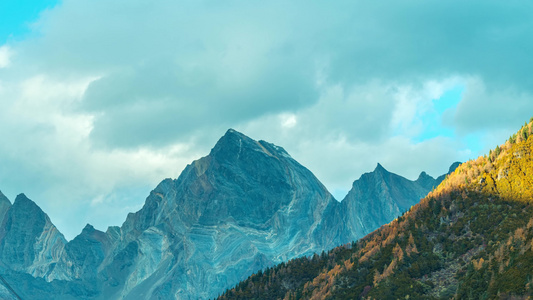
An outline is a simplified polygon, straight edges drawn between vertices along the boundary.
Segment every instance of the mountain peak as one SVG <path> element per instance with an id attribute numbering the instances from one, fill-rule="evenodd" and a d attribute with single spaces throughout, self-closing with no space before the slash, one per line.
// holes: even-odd
<path id="1" fill-rule="evenodd" d="M 242 133 L 231 128 L 229 128 L 221 139 L 227 138 L 231 138 L 231 137 L 236 138 L 240 138 L 251 139 Z"/>
<path id="2" fill-rule="evenodd" d="M 13 208 L 17 211 L 21 211 L 30 219 L 35 219 L 35 218 L 44 220 L 48 218 L 42 210 L 35 202 L 30 199 L 23 193 L 17 195 L 13 204 Z"/>
<path id="3" fill-rule="evenodd" d="M 270 157 L 291 157 L 283 148 L 261 140 L 257 141 L 233 129 L 229 129 L 218 141 L 209 154 L 217 160 L 234 161 L 244 158 L 242 157 L 251 157 L 246 154 L 254 153 L 261 153 Z"/>
<path id="4" fill-rule="evenodd" d="M 238 131 L 231 128 L 226 131 L 226 133 L 219 139 L 218 143 L 222 141 L 228 140 L 231 141 L 237 141 L 241 140 L 250 141 L 254 141 L 254 140 L 242 133 Z"/>
<path id="5" fill-rule="evenodd" d="M 94 231 L 95 231 L 95 229 L 91 224 L 87 223 L 85 227 L 83 228 L 82 233 L 90 233 Z"/>
<path id="6" fill-rule="evenodd" d="M 418 181 L 423 180 L 427 178 L 432 178 L 432 179 L 434 178 L 429 175 L 424 171 L 422 171 L 419 176 L 417 180 Z"/>
<path id="7" fill-rule="evenodd" d="M 422 171 L 419 176 L 417 180 L 415 182 L 422 186 L 429 191 L 430 190 L 431 190 L 438 184 L 436 180 L 436 179 L 429 175 L 424 171 Z"/>
<path id="8" fill-rule="evenodd" d="M 240 150 L 243 145 L 249 145 L 257 143 L 252 139 L 241 133 L 233 129 L 228 129 L 224 135 L 219 139 L 212 150 L 211 154 L 221 151 L 228 152 L 226 151 Z"/>
<path id="9" fill-rule="evenodd" d="M 0 203 L 6 202 L 10 204 L 11 204 L 11 203 L 7 197 L 0 191 Z"/>
<path id="10" fill-rule="evenodd" d="M 18 195 L 17 195 L 15 199 L 14 203 L 31 203 L 36 204 L 31 200 L 23 193 L 22 193 Z"/>
<path id="11" fill-rule="evenodd" d="M 388 173 L 388 171 L 378 162 L 376 167 L 374 171 L 375 172 L 384 173 Z"/>
<path id="12" fill-rule="evenodd" d="M 461 166 L 461 162 L 454 162 L 450 167 L 448 173 L 449 174 L 453 173 L 457 167 L 459 167 L 460 164 Z"/>

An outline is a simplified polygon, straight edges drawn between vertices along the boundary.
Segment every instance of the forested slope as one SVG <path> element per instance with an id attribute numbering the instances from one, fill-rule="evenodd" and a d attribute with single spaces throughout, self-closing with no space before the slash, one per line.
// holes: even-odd
<path id="1" fill-rule="evenodd" d="M 526 124 L 505 143 L 486 155 L 462 164 L 419 204 L 411 208 L 407 213 L 356 242 L 310 257 L 299 258 L 255 274 L 222 295 L 220 299 L 396 299 L 402 298 L 415 299 L 524 299 L 533 293 L 533 163 L 530 155 L 533 150 L 532 123 Z"/>

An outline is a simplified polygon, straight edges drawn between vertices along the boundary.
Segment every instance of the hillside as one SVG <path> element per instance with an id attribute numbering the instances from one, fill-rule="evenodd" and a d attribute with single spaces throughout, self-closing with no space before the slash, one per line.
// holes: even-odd
<path id="1" fill-rule="evenodd" d="M 533 165 L 530 154 L 533 150 L 532 123 L 526 124 L 505 143 L 486 155 L 462 164 L 419 204 L 410 209 L 407 213 L 356 242 L 339 247 L 321 255 L 299 258 L 255 274 L 224 294 L 219 299 L 408 299 L 524 299 L 533 294 Z"/>

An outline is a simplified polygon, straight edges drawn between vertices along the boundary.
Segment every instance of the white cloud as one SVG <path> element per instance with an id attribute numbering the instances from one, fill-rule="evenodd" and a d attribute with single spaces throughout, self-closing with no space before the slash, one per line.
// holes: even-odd
<path id="1" fill-rule="evenodd" d="M 150 190 L 162 179 L 168 177 L 176 177 L 185 165 L 201 154 L 189 149 L 187 143 L 177 143 L 157 149 L 142 147 L 137 149 L 115 150 L 110 151 L 94 148 L 91 143 L 89 137 L 94 119 L 93 115 L 73 111 L 72 107 L 80 99 L 92 78 L 70 81 L 53 79 L 45 75 L 38 75 L 25 80 L 17 85 L 9 84 L 9 89 L 2 91 L 0 95 L 4 109 L 0 113 L 0 135 L 4 141 L 12 141 L 0 144 L 0 155 L 3 159 L 3 169 L 0 173 L 0 181 L 5 185 L 0 188 L 13 200 L 16 194 L 23 192 L 38 203 L 50 216 L 68 238 L 74 237 L 86 223 L 93 223 L 97 228 L 105 229 L 107 225 L 120 225 L 127 213 L 123 208 L 132 206 L 132 199 L 138 208 Z"/>
<path id="2" fill-rule="evenodd" d="M 504 129 L 511 130 L 509 134 L 516 132 L 533 114 L 533 91 L 521 89 L 514 85 L 510 85 L 503 88 L 488 85 L 481 77 L 471 77 L 466 81 L 464 98 L 453 113 L 453 121 L 461 134 L 467 134 L 482 131 L 500 129 Z"/>
<path id="3" fill-rule="evenodd" d="M 348 87 L 336 86 L 323 86 L 322 96 L 318 102 L 312 106 L 295 112 L 270 115 L 243 124 L 237 128 L 253 137 L 270 141 L 283 146 L 294 158 L 307 167 L 341 200 L 351 187 L 352 182 L 365 172 L 371 172 L 378 162 L 391 171 L 415 180 L 422 170 L 436 177 L 446 173 L 450 165 L 456 161 L 464 161 L 477 154 L 469 152 L 464 140 L 440 137 L 419 141 L 414 139 L 421 130 L 417 126 L 423 126 L 424 113 L 433 109 L 432 100 L 438 98 L 448 89 L 460 82 L 455 78 L 448 78 L 439 81 L 431 80 L 415 86 L 373 81 L 363 85 Z M 298 123 L 291 127 L 284 126 L 284 120 L 297 119 Z"/>
<path id="4" fill-rule="evenodd" d="M 10 59 L 12 54 L 12 51 L 9 46 L 5 45 L 4 45 L 0 47 L 0 69 L 8 67 L 10 63 Z"/>
<path id="5" fill-rule="evenodd" d="M 287 128 L 293 128 L 297 123 L 297 119 L 295 115 L 293 114 L 282 114 L 280 115 L 281 123 L 282 127 Z"/>
<path id="6" fill-rule="evenodd" d="M 207 153 L 227 128 L 233 127 L 255 138 L 268 140 L 286 148 L 296 159 L 316 173 L 331 190 L 346 190 L 361 173 L 371 171 L 379 161 L 391 171 L 414 178 L 422 169 L 435 176 L 446 171 L 449 163 L 479 154 L 468 146 L 468 137 L 474 135 L 483 149 L 509 134 L 529 118 L 533 107 L 531 68 L 533 5 L 497 1 L 467 3 L 458 0 L 435 3 L 425 1 L 376 3 L 360 1 L 324 3 L 303 1 L 233 2 L 216 3 L 173 1 L 112 1 L 66 0 L 42 14 L 29 38 L 0 47 L 0 123 L 1 189 L 12 198 L 21 191 L 38 202 L 70 238 L 88 221 L 100 228 L 122 222 L 127 212 L 139 208 L 151 188 L 165 177 L 176 177 L 187 163 Z M 427 126 L 423 118 L 434 112 L 433 101 L 458 83 L 466 88 L 459 106 L 447 111 L 441 121 L 457 135 L 416 140 Z"/>
<path id="7" fill-rule="evenodd" d="M 391 121 L 390 128 L 395 134 L 411 138 L 417 138 L 426 128 L 427 124 L 424 123 L 424 115 L 435 115 L 435 117 L 440 117 L 434 107 L 434 100 L 438 99 L 447 91 L 454 88 L 459 85 L 465 85 L 466 79 L 456 76 L 451 76 L 442 80 L 431 79 L 417 85 L 399 85 L 395 86 L 393 95 L 395 106 L 394 112 Z"/>

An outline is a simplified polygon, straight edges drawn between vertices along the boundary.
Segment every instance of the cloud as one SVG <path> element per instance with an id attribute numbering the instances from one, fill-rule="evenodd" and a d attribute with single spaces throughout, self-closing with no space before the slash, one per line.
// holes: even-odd
<path id="1" fill-rule="evenodd" d="M 484 81 L 479 78 L 471 78 L 467 81 L 464 96 L 453 115 L 453 121 L 456 125 L 459 133 L 469 133 L 477 131 L 492 130 L 504 127 L 512 132 L 516 132 L 524 122 L 529 120 L 532 115 L 533 109 L 533 92 L 528 89 L 517 88 L 516 85 L 510 85 L 506 87 L 488 86 Z"/>
<path id="2" fill-rule="evenodd" d="M 333 192 L 338 200 L 342 200 L 354 181 L 362 173 L 372 171 L 378 162 L 383 164 L 387 169 L 414 180 L 423 170 L 436 177 L 447 172 L 450 165 L 456 161 L 465 161 L 477 155 L 468 149 L 467 140 L 436 135 L 422 140 L 418 139 L 428 125 L 425 115 L 436 110 L 434 102 L 464 79 L 452 77 L 440 81 L 429 81 L 419 85 L 388 85 L 375 81 L 367 84 L 354 86 L 345 89 L 338 85 L 329 88 L 313 106 L 294 112 L 269 115 L 242 124 L 236 128 L 256 138 L 267 140 L 283 146 L 294 158 L 307 167 Z M 298 120 L 290 126 L 286 126 L 287 120 Z"/>
<path id="3" fill-rule="evenodd" d="M 99 114 L 94 123 L 94 129 L 91 136 L 95 141 L 111 147 L 134 147 L 145 144 L 160 146 L 168 145 L 181 138 L 189 138 L 191 132 L 217 126 L 230 127 L 232 123 L 251 119 L 265 113 L 285 111 L 313 102 L 315 91 L 312 78 L 303 74 L 285 73 L 273 63 L 268 70 L 256 78 L 248 78 L 241 82 L 228 82 L 224 75 L 214 76 L 211 71 L 179 71 L 179 66 L 156 67 L 151 66 L 134 70 L 125 74 L 121 73 L 105 76 L 91 83 L 80 105 L 81 111 Z"/>
<path id="4" fill-rule="evenodd" d="M 11 50 L 8 46 L 5 45 L 0 47 L 0 69 L 8 67 L 10 63 L 10 59 L 11 55 L 12 55 Z"/>
<path id="5" fill-rule="evenodd" d="M 72 220 L 70 237 L 87 222 L 100 226 L 123 221 L 125 207 L 137 209 L 150 189 L 165 177 L 176 177 L 187 163 L 207 153 L 227 128 L 233 127 L 255 138 L 268 140 L 285 147 L 291 154 L 318 175 L 331 190 L 346 190 L 361 173 L 371 171 L 379 161 L 390 170 L 414 178 L 422 169 L 435 176 L 445 172 L 452 161 L 472 158 L 504 139 L 531 116 L 533 77 L 528 75 L 532 67 L 533 4 L 517 1 L 380 1 L 335 1 L 327 4 L 307 1 L 256 1 L 196 2 L 167 0 L 152 2 L 133 0 L 110 1 L 66 0 L 43 13 L 31 27 L 32 33 L 0 47 L 0 127 L 1 187 L 12 199 L 16 193 L 26 192 L 49 212 L 63 231 Z M 62 217 L 65 205 L 76 211 L 70 221 Z M 459 87 L 461 91 L 450 101 L 444 95 Z"/>
<path id="6" fill-rule="evenodd" d="M 69 238 L 74 237 L 86 223 L 91 223 L 104 230 L 108 225 L 121 225 L 128 211 L 123 208 L 134 206 L 138 209 L 150 190 L 161 180 L 166 177 L 177 177 L 183 166 L 201 154 L 189 149 L 186 141 L 157 149 L 140 148 L 132 150 L 118 150 L 108 151 L 95 148 L 89 140 L 94 117 L 90 115 L 73 113 L 72 108 L 80 99 L 92 79 L 67 81 L 65 79 L 58 81 L 45 75 L 39 75 L 18 83 L 7 82 L 6 88 L 0 91 L 3 108 L 0 112 L 0 135 L 5 142 L 0 144 L 0 155 L 3 167 L 0 171 L 1 190 L 12 200 L 19 193 L 23 192 L 38 203 Z M 102 196 L 102 205 L 91 206 L 92 199 Z"/>
<path id="7" fill-rule="evenodd" d="M 374 3 L 355 1 L 340 1 L 330 4 L 296 2 L 289 4 L 279 1 L 247 3 L 236 1 L 221 4 L 166 1 L 150 4 L 139 1 L 105 3 L 97 1 L 64 1 L 60 6 L 45 12 L 34 28 L 42 36 L 17 45 L 25 61 L 50 73 L 96 76 L 100 79 L 91 84 L 79 107 L 83 112 L 96 115 L 90 137 L 95 143 L 112 148 L 133 148 L 149 144 L 158 148 L 214 127 L 221 128 L 269 114 L 304 109 L 317 102 L 322 95 L 338 85 L 346 94 L 349 87 L 378 82 L 386 86 L 411 85 L 416 89 L 429 80 L 438 81 L 452 77 L 475 77 L 496 89 L 514 84 L 519 92 L 532 86 L 528 75 L 533 43 L 525 37 L 530 35 L 533 22 L 526 3 L 485 1 L 482 5 L 452 1 L 440 3 L 423 1 Z M 347 112 L 357 107 L 346 107 Z"/>

